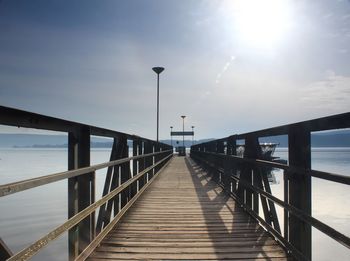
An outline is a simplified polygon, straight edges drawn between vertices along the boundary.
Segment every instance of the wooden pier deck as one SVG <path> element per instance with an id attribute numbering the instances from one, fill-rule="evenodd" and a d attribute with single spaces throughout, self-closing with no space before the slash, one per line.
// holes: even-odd
<path id="1" fill-rule="evenodd" d="M 87 260 L 202 260 L 287 260 L 286 253 L 277 242 L 237 205 L 233 199 L 224 194 L 221 188 L 189 158 L 181 157 L 174 157 L 169 165 L 157 178 L 131 208 L 118 224 L 104 239 Z"/>

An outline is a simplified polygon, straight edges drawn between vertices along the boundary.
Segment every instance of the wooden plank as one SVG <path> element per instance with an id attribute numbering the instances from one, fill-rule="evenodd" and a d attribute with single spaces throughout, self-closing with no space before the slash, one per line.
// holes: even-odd
<path id="1" fill-rule="evenodd" d="M 187 241 L 189 242 L 184 241 L 184 242 L 180 241 L 174 242 L 164 242 L 142 241 L 136 241 L 114 240 L 109 240 L 103 243 L 104 246 L 118 246 L 141 247 L 143 246 L 162 247 L 183 248 L 188 247 L 211 247 L 216 246 L 227 247 L 248 246 L 252 247 L 253 246 L 261 246 L 274 245 L 278 246 L 278 244 L 275 240 L 267 239 L 268 240 L 255 242 L 257 240 L 241 241 L 227 241 L 215 242 L 209 241 L 199 242 Z"/>
<path id="2" fill-rule="evenodd" d="M 172 224 L 166 223 L 167 224 L 161 223 L 152 223 L 154 224 L 148 223 L 127 223 L 123 222 L 118 225 L 118 229 L 139 228 L 155 229 L 160 228 L 195 228 L 199 227 L 200 228 L 221 227 L 228 228 L 228 227 L 235 228 L 252 228 L 256 229 L 261 227 L 256 223 L 245 223 L 241 222 L 235 223 L 228 222 L 226 223 L 222 222 L 208 223 L 203 222 L 201 223 L 189 223 L 191 224 L 185 223 L 170 223 Z"/>
<path id="3" fill-rule="evenodd" d="M 114 259 L 118 258 L 129 259 L 147 260 L 151 259 L 184 260 L 193 260 L 212 259 L 216 260 L 221 259 L 228 259 L 228 258 L 241 260 L 249 258 L 254 259 L 260 258 L 269 259 L 273 257 L 286 257 L 286 253 L 282 250 L 278 251 L 270 252 L 261 252 L 239 253 L 194 253 L 180 253 L 176 254 L 172 253 L 121 253 L 99 252 L 94 252 L 90 257 L 97 258 L 109 258 Z"/>
<path id="4" fill-rule="evenodd" d="M 245 233 L 237 234 L 232 234 L 230 238 L 228 238 L 227 233 L 217 234 L 194 234 L 192 233 L 180 235 L 178 234 L 154 234 L 156 235 L 150 234 L 135 234 L 125 233 L 119 235 L 111 236 L 106 239 L 106 242 L 116 240 L 126 240 L 124 241 L 130 240 L 145 241 L 158 242 L 156 241 L 165 242 L 185 242 L 187 241 L 192 242 L 196 241 L 197 242 L 211 242 L 232 241 L 238 242 L 254 240 L 257 241 L 270 238 L 268 234 L 259 236 L 252 234 Z"/>
<path id="5" fill-rule="evenodd" d="M 121 253 L 163 253 L 170 254 L 168 253 L 178 254 L 182 254 L 186 253 L 191 254 L 202 254 L 209 253 L 207 254 L 218 253 L 236 253 L 269 252 L 280 252 L 281 250 L 278 245 L 273 246 L 258 246 L 254 245 L 246 246 L 215 246 L 217 245 L 205 247 L 204 246 L 200 247 L 193 246 L 193 247 L 164 247 L 149 246 L 143 247 L 139 246 L 133 247 L 128 246 L 128 247 L 115 246 L 105 245 L 104 244 L 98 248 L 98 252 Z"/>
<path id="6" fill-rule="evenodd" d="M 267 258 L 261 257 L 257 257 L 259 258 L 245 258 L 244 261 L 252 261 L 261 260 L 278 261 L 283 261 L 290 260 L 283 257 L 271 257 Z M 113 260 L 118 261 L 123 261 L 136 260 L 140 260 L 139 258 L 135 258 L 129 257 L 128 259 L 118 258 L 113 258 Z M 91 258 L 88 260 L 95 261 L 111 261 L 111 259 L 107 258 Z M 219 260 L 216 258 L 211 259 L 205 258 L 207 259 L 200 259 L 200 261 Z M 225 259 L 225 261 L 233 261 L 242 260 L 240 259 L 233 259 L 229 258 L 231 259 Z M 170 260 L 180 260 L 178 259 L 167 259 Z M 153 259 L 149 259 L 147 260 L 151 260 Z M 152 260 L 156 260 L 158 259 L 154 259 Z"/>
<path id="7" fill-rule="evenodd" d="M 188 243 L 192 244 L 193 242 L 204 243 L 210 243 L 219 244 L 222 242 L 244 243 L 245 242 L 255 242 L 255 244 L 261 244 L 261 242 L 267 242 L 270 240 L 276 241 L 266 234 L 261 236 L 251 235 L 245 234 L 229 237 L 225 235 L 216 235 L 208 236 L 202 235 L 198 237 L 190 235 L 186 235 L 185 237 L 174 236 L 170 235 L 164 236 L 158 236 L 160 237 L 145 235 L 143 238 L 138 235 L 134 236 L 131 234 L 127 234 L 129 235 L 108 236 L 104 242 L 104 243 L 108 244 L 110 242 L 125 242 L 123 243 L 132 242 L 147 242 L 148 244 L 151 242 L 155 243 L 158 242 L 165 243 L 169 242 L 173 243 Z"/>
<path id="8" fill-rule="evenodd" d="M 222 224 L 241 223 L 245 224 L 247 223 L 245 219 L 238 220 L 226 219 L 216 219 L 206 220 L 202 219 L 198 220 L 194 220 L 193 218 L 185 220 L 181 219 L 175 219 L 177 220 L 169 219 L 155 219 L 157 218 L 149 219 L 140 219 L 132 218 L 134 219 L 129 219 L 131 220 L 127 222 L 125 221 L 119 223 L 122 224 L 130 224 L 128 225 L 135 224 L 143 224 L 141 225 L 149 224 L 153 224 L 158 222 L 162 225 L 176 225 L 181 226 L 179 225 L 193 224 L 197 225 L 216 224 Z M 256 222 L 252 222 L 251 224 L 255 223 L 256 225 Z"/>

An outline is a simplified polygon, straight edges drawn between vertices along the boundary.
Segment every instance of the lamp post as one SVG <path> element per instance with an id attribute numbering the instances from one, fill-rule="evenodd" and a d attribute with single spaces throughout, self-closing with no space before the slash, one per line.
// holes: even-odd
<path id="1" fill-rule="evenodd" d="M 171 138 L 171 146 L 173 146 L 172 137 L 172 132 L 173 126 L 170 126 L 171 132 L 170 134 Z"/>
<path id="2" fill-rule="evenodd" d="M 194 145 L 194 127 L 196 126 L 191 126 L 193 135 L 192 136 L 192 145 Z"/>
<path id="3" fill-rule="evenodd" d="M 180 117 L 183 119 L 183 146 L 185 149 L 184 140 L 184 120 L 186 116 L 185 117 L 184 115 Z"/>
<path id="4" fill-rule="evenodd" d="M 153 67 L 152 69 L 157 75 L 157 142 L 159 142 L 159 74 L 165 69 L 162 67 Z"/>

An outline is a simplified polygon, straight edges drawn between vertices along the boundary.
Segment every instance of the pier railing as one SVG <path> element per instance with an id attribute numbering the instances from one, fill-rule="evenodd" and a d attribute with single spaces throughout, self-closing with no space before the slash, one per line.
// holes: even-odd
<path id="1" fill-rule="evenodd" d="M 64 233 L 68 231 L 69 260 L 84 260 L 101 241 L 104 237 L 115 225 L 129 208 L 165 166 L 173 154 L 173 148 L 169 145 L 157 142 L 137 136 L 75 122 L 55 118 L 11 108 L 0 106 L 0 124 L 10 126 L 63 132 L 68 134 L 68 171 L 53 174 L 7 184 L 0 185 L 0 197 L 2 197 L 65 179 L 68 179 L 68 220 L 61 225 L 18 253 L 12 254 L 6 246 L 4 242 L 0 240 L 0 257 L 10 260 L 25 260 L 29 259 L 49 243 Z M 90 164 L 90 139 L 92 135 L 101 137 L 114 138 L 111 152 L 110 161 L 92 166 Z M 100 169 L 107 169 L 107 173 L 101 200 L 95 200 L 95 172 Z M 132 144 L 132 155 L 130 158 L 128 144 Z M 96 220 L 95 214 L 98 209 L 98 216 Z"/>
<path id="2" fill-rule="evenodd" d="M 215 180 L 247 211 L 277 239 L 296 260 L 311 260 L 311 227 L 315 228 L 337 241 L 346 247 L 350 249 L 350 238 L 312 216 L 311 208 L 312 202 L 311 191 L 312 187 L 311 181 L 312 177 L 342 184 L 350 185 L 350 177 L 311 169 L 311 132 L 331 130 L 345 128 L 350 128 L 350 113 L 346 113 L 283 126 L 228 137 L 192 146 L 191 151 L 191 157 L 210 172 Z M 288 135 L 288 164 L 283 164 L 263 159 L 259 138 L 275 136 Z M 284 201 L 272 194 L 267 176 L 267 171 L 272 168 L 283 169 Z M 283 233 L 281 231 L 275 205 L 276 204 L 284 209 L 284 222 Z M 238 141 L 244 142 L 244 154 L 242 158 L 237 155 Z M 259 201 L 264 214 L 259 216 Z"/>

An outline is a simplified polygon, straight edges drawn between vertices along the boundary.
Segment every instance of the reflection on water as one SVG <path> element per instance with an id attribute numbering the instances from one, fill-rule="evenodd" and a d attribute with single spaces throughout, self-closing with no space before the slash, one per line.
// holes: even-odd
<path id="1" fill-rule="evenodd" d="M 67 217 L 67 181 L 61 181 L 56 183 L 11 195 L 0 199 L 0 235 L 14 252 L 18 251 L 65 221 Z M 1 184 L 67 170 L 67 149 L 0 149 L 0 184 Z M 350 195 L 350 191 L 348 186 L 333 183 L 313 178 L 312 183 L 313 215 L 317 218 L 344 233 L 350 237 L 350 209 L 347 205 L 347 200 Z M 350 148 L 318 148 L 312 150 L 312 168 L 350 176 Z M 350 251 L 326 236 L 314 229 L 313 234 L 313 260 L 350 260 Z M 67 235 L 65 234 L 38 254 L 32 260 L 67 260 Z M 277 183 L 271 185 L 272 193 L 283 200 L 283 176 L 281 171 L 274 171 Z M 103 162 L 109 160 L 109 149 L 93 149 L 91 155 L 92 164 Z M 96 199 L 100 198 L 102 192 L 106 170 L 99 170 L 96 176 Z M 274 155 L 283 159 L 288 159 L 287 149 L 277 148 Z M 283 210 L 277 207 L 280 219 L 283 223 Z"/>

